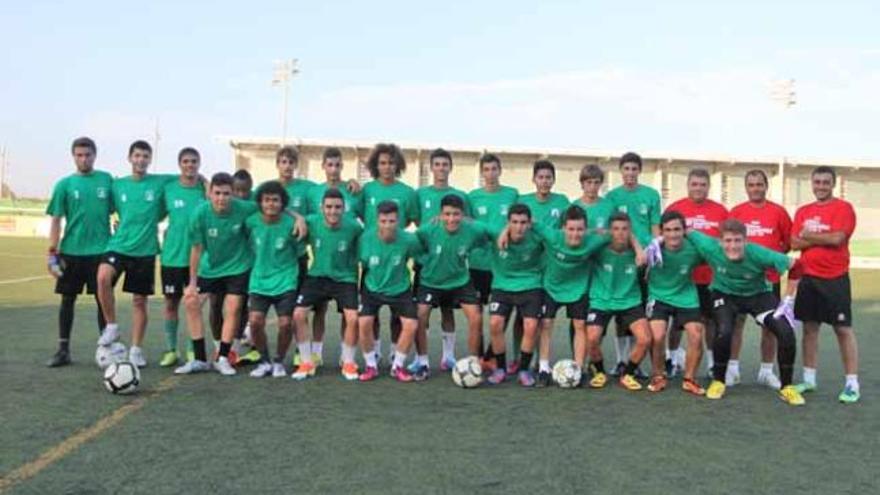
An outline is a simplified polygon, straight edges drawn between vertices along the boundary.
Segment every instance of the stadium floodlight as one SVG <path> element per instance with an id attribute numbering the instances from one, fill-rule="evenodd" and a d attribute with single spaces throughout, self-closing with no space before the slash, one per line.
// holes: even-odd
<path id="1" fill-rule="evenodd" d="M 772 83 L 770 95 L 773 100 L 782 104 L 785 108 L 789 108 L 793 106 L 797 103 L 797 97 L 795 89 L 795 79 L 788 79 L 786 80 L 780 80 Z"/>
<path id="2" fill-rule="evenodd" d="M 298 59 L 288 59 L 286 60 L 275 60 L 273 76 L 271 83 L 274 86 L 281 86 L 283 94 L 282 103 L 282 117 L 281 146 L 284 146 L 287 132 L 287 116 L 288 98 L 290 82 L 293 76 L 299 73 L 298 64 Z"/>

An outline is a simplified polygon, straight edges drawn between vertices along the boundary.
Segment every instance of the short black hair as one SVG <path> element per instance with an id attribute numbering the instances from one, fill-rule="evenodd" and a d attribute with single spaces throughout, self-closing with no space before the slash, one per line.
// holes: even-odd
<path id="1" fill-rule="evenodd" d="M 759 169 L 753 169 L 746 172 L 744 179 L 747 182 L 748 177 L 753 176 L 758 176 L 762 178 L 765 185 L 769 185 L 769 181 L 767 175 L 763 170 Z"/>
<path id="2" fill-rule="evenodd" d="M 533 178 L 541 170 L 550 170 L 555 180 L 556 173 L 555 175 L 555 166 L 550 160 L 542 159 L 534 162 L 533 167 Z"/>
<path id="3" fill-rule="evenodd" d="M 324 193 L 322 197 L 321 203 L 323 204 L 327 199 L 340 199 L 344 206 L 345 200 L 344 196 L 338 188 L 334 187 L 329 187 Z"/>
<path id="4" fill-rule="evenodd" d="M 406 171 L 406 162 L 402 152 L 398 146 L 392 143 L 378 143 L 372 150 L 367 160 L 367 168 L 372 178 L 378 178 L 378 163 L 380 154 L 388 154 L 396 166 L 395 176 L 398 177 Z"/>
<path id="5" fill-rule="evenodd" d="M 630 162 L 637 164 L 640 171 L 642 170 L 643 166 L 642 159 L 640 155 L 634 152 L 627 152 L 622 155 L 619 161 L 619 168 L 623 166 L 623 164 Z"/>
<path id="6" fill-rule="evenodd" d="M 289 161 L 293 163 L 298 165 L 299 161 L 299 151 L 293 146 L 282 146 L 276 153 L 276 163 L 283 157 L 287 157 Z"/>
<path id="7" fill-rule="evenodd" d="M 184 147 L 179 151 L 178 156 L 178 163 L 182 162 L 183 157 L 187 155 L 192 155 L 196 157 L 196 158 L 200 160 L 200 153 L 195 148 L 191 147 Z"/>
<path id="8" fill-rule="evenodd" d="M 449 162 L 452 167 L 453 161 L 451 154 L 446 150 L 442 148 L 437 148 L 430 153 L 429 159 L 429 163 L 433 163 L 434 159 L 439 158 L 446 158 Z"/>
<path id="9" fill-rule="evenodd" d="M 509 208 L 507 216 L 508 220 L 514 215 L 526 215 L 529 220 L 531 220 L 532 216 L 530 208 L 526 204 L 518 203 L 513 205 Z"/>
<path id="10" fill-rule="evenodd" d="M 278 180 L 271 180 L 262 184 L 258 187 L 255 199 L 258 205 L 261 205 L 263 197 L 267 195 L 276 195 L 281 198 L 282 206 L 285 209 L 289 203 L 289 196 L 283 185 Z"/>
<path id="11" fill-rule="evenodd" d="M 388 214 L 393 213 L 398 214 L 399 212 L 398 205 L 394 201 L 386 200 L 379 203 L 377 207 L 377 214 Z"/>
<path id="12" fill-rule="evenodd" d="M 711 181 L 710 175 L 707 169 L 703 168 L 694 168 L 689 171 L 687 178 L 688 182 L 692 177 L 697 177 L 706 179 L 707 183 Z"/>
<path id="13" fill-rule="evenodd" d="M 587 217 L 586 212 L 580 207 L 576 205 L 570 205 L 566 210 L 563 216 L 563 225 L 570 220 L 574 221 L 583 220 L 586 225 Z"/>
<path id="14" fill-rule="evenodd" d="M 680 221 L 683 229 L 686 229 L 686 220 L 684 216 L 680 212 L 673 210 L 668 210 L 661 215 L 660 224 L 661 228 L 667 223 L 671 221 Z"/>
<path id="15" fill-rule="evenodd" d="M 836 173 L 833 167 L 827 166 L 818 166 L 811 172 L 811 177 L 818 174 L 830 174 L 832 178 L 832 183 L 836 183 Z"/>
<path id="16" fill-rule="evenodd" d="M 253 180 L 251 174 L 247 170 L 243 169 L 239 169 L 233 174 L 233 178 L 236 180 L 251 182 L 251 184 Z"/>
<path id="17" fill-rule="evenodd" d="M 447 206 L 459 209 L 460 210 L 464 210 L 464 202 L 460 196 L 453 194 L 446 194 L 441 200 L 440 205 L 441 209 Z"/>
<path id="18" fill-rule="evenodd" d="M 322 163 L 327 161 L 328 159 L 337 158 L 342 158 L 342 154 L 340 149 L 336 147 L 326 147 L 322 155 Z"/>
<path id="19" fill-rule="evenodd" d="M 618 211 L 612 214 L 609 219 L 608 226 L 612 225 L 614 222 L 619 221 L 625 222 L 631 224 L 630 216 L 626 213 Z"/>
<path id="20" fill-rule="evenodd" d="M 152 155 L 152 148 L 148 142 L 144 140 L 136 140 L 130 145 L 128 155 L 131 156 L 135 150 L 139 150 L 146 151 Z"/>
<path id="21" fill-rule="evenodd" d="M 600 166 L 596 164 L 588 164 L 584 165 L 580 172 L 579 178 L 579 182 L 583 183 L 585 181 L 589 179 L 599 179 L 600 182 L 604 183 L 604 173 Z"/>
<path id="22" fill-rule="evenodd" d="M 210 187 L 227 185 L 231 187 L 233 186 L 233 176 L 226 172 L 219 172 L 212 175 L 210 183 Z"/>
<path id="23" fill-rule="evenodd" d="M 74 148 L 83 147 L 90 148 L 94 154 L 97 152 L 96 145 L 93 139 L 83 136 L 74 139 L 71 145 L 71 154 L 76 149 Z"/>
<path id="24" fill-rule="evenodd" d="M 479 160 L 480 170 L 482 170 L 482 166 L 487 163 L 497 163 L 500 169 L 502 167 L 502 163 L 500 158 L 496 154 L 487 152 L 480 156 Z"/>

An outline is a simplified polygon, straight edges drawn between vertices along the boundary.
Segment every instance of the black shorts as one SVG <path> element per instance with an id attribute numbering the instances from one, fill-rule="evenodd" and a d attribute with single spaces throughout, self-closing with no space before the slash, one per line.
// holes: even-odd
<path id="1" fill-rule="evenodd" d="M 569 319 L 580 320 L 586 320 L 589 307 L 589 296 L 587 292 L 579 300 L 569 303 L 562 303 L 558 302 L 548 293 L 544 290 L 542 316 L 544 318 L 551 319 L 555 318 L 557 313 L 560 308 L 565 307 Z"/>
<path id="2" fill-rule="evenodd" d="M 360 296 L 360 304 L 358 309 L 361 316 L 378 316 L 379 311 L 383 305 L 387 305 L 393 314 L 402 318 L 417 319 L 417 312 L 412 293 L 409 289 L 402 293 L 392 296 L 374 293 L 364 288 Z"/>
<path id="3" fill-rule="evenodd" d="M 189 267 L 172 267 L 160 266 L 160 272 L 161 276 L 162 292 L 164 296 L 180 297 L 183 295 L 184 289 L 188 284 L 189 280 Z"/>
<path id="4" fill-rule="evenodd" d="M 491 292 L 491 287 L 493 276 L 491 271 L 485 270 L 470 269 L 470 273 L 471 281 L 476 291 L 477 291 L 480 304 L 484 305 L 488 304 Z"/>
<path id="5" fill-rule="evenodd" d="M 633 307 L 622 310 L 612 311 L 607 311 L 595 309 L 590 309 L 587 314 L 586 322 L 588 326 L 600 326 L 603 330 L 603 336 L 608 324 L 614 318 L 620 336 L 626 334 L 621 332 L 624 330 L 628 331 L 631 325 L 637 321 L 646 318 L 644 308 L 641 304 Z"/>
<path id="6" fill-rule="evenodd" d="M 249 278 L 250 272 L 248 271 L 240 274 L 213 278 L 198 277 L 197 282 L 199 293 L 205 293 L 221 295 L 229 294 L 232 295 L 241 295 L 246 296 L 248 292 Z"/>
<path id="7" fill-rule="evenodd" d="M 638 279 L 641 296 L 642 304 L 642 308 L 646 305 L 649 299 L 648 281 L 646 276 L 647 266 L 643 266 L 638 268 Z"/>
<path id="8" fill-rule="evenodd" d="M 331 299 L 336 301 L 337 308 L 341 310 L 345 309 L 352 310 L 358 310 L 358 292 L 356 283 L 344 282 L 338 282 L 326 277 L 316 277 L 308 276 L 301 287 L 296 302 L 296 306 L 301 307 L 315 308 L 327 304 Z"/>
<path id="9" fill-rule="evenodd" d="M 675 328 L 683 327 L 685 324 L 695 322 L 702 323 L 703 320 L 700 308 L 682 308 L 670 305 L 661 301 L 654 300 L 649 302 L 646 308 L 646 315 L 649 321 L 660 321 L 669 322 L 671 317 Z"/>
<path id="10" fill-rule="evenodd" d="M 416 300 L 418 304 L 430 305 L 433 309 L 439 306 L 445 307 L 455 307 L 462 304 L 467 305 L 474 305 L 479 304 L 479 296 L 471 281 L 463 286 L 451 289 L 437 289 L 422 285 L 417 288 L 416 295 Z"/>
<path id="11" fill-rule="evenodd" d="M 737 315 L 746 314 L 750 315 L 757 320 L 757 317 L 762 314 L 775 311 L 779 303 L 779 299 L 770 291 L 760 293 L 748 296 L 740 296 L 728 294 L 714 290 L 711 291 L 713 309 L 713 313 L 716 323 L 720 325 L 720 318 L 728 318 L 732 314 L 734 319 Z"/>
<path id="12" fill-rule="evenodd" d="M 509 318 L 511 312 L 515 308 L 518 314 L 525 318 L 541 318 L 543 306 L 543 289 L 533 289 L 529 290 L 513 292 L 500 290 L 493 290 L 491 294 L 489 308 L 490 315 L 499 315 L 505 318 Z"/>
<path id="13" fill-rule="evenodd" d="M 155 256 L 141 256 L 137 257 L 125 255 L 114 252 L 106 252 L 101 259 L 101 263 L 111 265 L 116 273 L 112 284 L 115 286 L 117 280 L 125 273 L 125 279 L 122 288 L 124 292 L 141 295 L 149 295 L 154 293 L 155 277 Z"/>
<path id="14" fill-rule="evenodd" d="M 774 294 L 777 298 L 781 300 L 782 299 L 781 290 L 781 282 L 777 282 L 772 284 L 772 289 Z"/>
<path id="15" fill-rule="evenodd" d="M 88 294 L 95 294 L 97 291 L 97 276 L 98 266 L 101 259 L 100 255 L 82 256 L 59 254 L 63 271 L 63 275 L 56 280 L 55 293 L 59 294 L 72 295 L 81 294 L 84 285 Z"/>
<path id="16" fill-rule="evenodd" d="M 271 296 L 253 293 L 249 294 L 249 312 L 255 312 L 264 314 L 268 313 L 269 309 L 274 306 L 276 315 L 291 317 L 296 306 L 297 294 L 296 290 L 283 293 L 279 295 Z"/>
<path id="17" fill-rule="evenodd" d="M 711 320 L 713 316 L 712 310 L 713 306 L 713 301 L 709 285 L 695 284 L 699 300 L 699 306 L 698 311 L 701 316 L 707 320 Z M 678 326 L 680 326 L 685 322 L 681 322 Z"/>
<path id="18" fill-rule="evenodd" d="M 833 326 L 843 326 L 848 327 L 852 325 L 852 310 L 851 284 L 848 273 L 833 279 L 826 279 L 810 276 L 803 276 L 799 283 L 797 293 L 794 312 L 796 319 L 806 322 L 815 322 L 826 323 Z"/>
<path id="19" fill-rule="evenodd" d="M 302 288 L 307 275 L 308 270 L 309 266 L 309 258 L 308 254 L 304 254 L 298 258 L 298 264 L 297 287 Z"/>

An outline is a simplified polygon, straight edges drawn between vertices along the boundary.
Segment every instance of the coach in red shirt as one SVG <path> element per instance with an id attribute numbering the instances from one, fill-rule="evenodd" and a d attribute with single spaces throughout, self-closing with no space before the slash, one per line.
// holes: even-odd
<path id="1" fill-rule="evenodd" d="M 801 207 L 797 210 L 793 223 L 791 245 L 793 249 L 800 250 L 804 272 L 795 302 L 795 317 L 804 323 L 803 349 L 804 381 L 799 387 L 803 393 L 816 390 L 816 372 L 818 357 L 818 332 L 822 322 L 831 325 L 836 334 L 841 353 L 846 376 L 844 389 L 838 397 L 842 403 L 856 403 L 860 397 L 858 377 L 858 355 L 856 338 L 852 329 L 851 286 L 848 272 L 850 260 L 848 244 L 855 227 L 856 221 L 854 209 L 849 202 L 833 197 L 833 190 L 836 180 L 835 170 L 829 167 L 819 166 L 811 174 L 812 189 L 817 201 Z"/>
<path id="2" fill-rule="evenodd" d="M 679 200 L 669 205 L 666 211 L 677 211 L 685 217 L 687 228 L 695 230 L 714 237 L 720 237 L 719 228 L 722 222 L 728 218 L 728 211 L 723 205 L 708 198 L 710 183 L 710 176 L 707 170 L 702 168 L 695 168 L 690 171 L 687 178 L 687 185 L 688 197 Z M 704 320 L 705 336 L 704 341 L 707 349 L 711 349 L 715 331 L 709 287 L 712 280 L 712 271 L 708 264 L 702 264 L 694 268 L 692 276 L 698 292 L 700 303 L 700 309 Z M 671 363 L 676 367 L 683 363 L 680 354 L 679 346 L 681 337 L 681 326 L 676 323 L 673 327 L 677 331 L 669 332 L 669 347 L 675 357 Z M 712 352 L 706 351 L 708 371 L 711 375 L 713 365 Z"/>
<path id="3" fill-rule="evenodd" d="M 747 227 L 747 241 L 754 243 L 781 253 L 787 253 L 790 249 L 790 240 L 792 221 L 784 207 L 766 199 L 768 179 L 764 171 L 757 168 L 746 173 L 745 184 L 748 200 L 734 207 L 730 212 L 730 217 L 741 221 Z M 761 365 L 757 379 L 758 383 L 777 389 L 781 386 L 773 368 L 776 351 L 776 341 L 774 335 L 762 326 L 761 345 Z M 731 348 L 731 353 L 726 380 L 728 387 L 740 382 L 739 365 L 739 357 L 742 345 L 743 330 L 745 319 L 740 317 L 737 322 Z M 780 276 L 774 269 L 768 269 L 767 278 L 773 286 L 774 293 L 781 301 Z"/>

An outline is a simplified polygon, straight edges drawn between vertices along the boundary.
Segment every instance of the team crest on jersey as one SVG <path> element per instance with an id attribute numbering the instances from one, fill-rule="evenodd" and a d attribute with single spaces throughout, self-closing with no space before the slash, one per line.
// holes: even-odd
<path id="1" fill-rule="evenodd" d="M 320 238 L 319 238 L 315 240 L 315 250 L 320 249 L 322 242 Z"/>
<path id="2" fill-rule="evenodd" d="M 605 263 L 607 264 L 603 264 L 603 270 L 609 272 L 613 272 L 613 267 L 611 264 Z"/>
<path id="3" fill-rule="evenodd" d="M 393 266 L 397 266 L 401 264 L 402 262 L 402 256 L 400 255 L 393 255 L 391 259 L 391 265 Z"/>
<path id="4" fill-rule="evenodd" d="M 508 214 L 509 205 L 502 205 L 501 208 L 501 213 L 504 217 L 505 216 Z"/>
<path id="5" fill-rule="evenodd" d="M 379 256 L 374 255 L 369 257 L 369 265 L 372 266 L 377 266 L 380 264 L 380 260 Z"/>
<path id="6" fill-rule="evenodd" d="M 626 265 L 624 272 L 626 274 L 630 275 L 635 273 L 635 265 Z"/>
<path id="7" fill-rule="evenodd" d="M 442 245 L 437 245 L 435 249 L 435 254 L 439 254 L 438 255 L 442 253 Z"/>
<path id="8" fill-rule="evenodd" d="M 102 199 L 106 199 L 107 197 L 107 189 L 103 187 L 98 187 L 97 189 L 96 187 L 96 192 L 97 198 Z"/>
<path id="9" fill-rule="evenodd" d="M 173 202 L 173 208 L 177 209 L 184 208 L 185 206 L 185 201 L 182 199 L 175 199 Z"/>
<path id="10" fill-rule="evenodd" d="M 561 261 L 565 261 L 566 259 L 566 255 L 561 252 L 557 252 L 556 254 L 556 258 Z"/>
<path id="11" fill-rule="evenodd" d="M 146 201 L 150 202 L 154 201 L 155 197 L 155 195 L 153 190 L 146 190 L 145 192 L 145 196 L 144 196 Z"/>
<path id="12" fill-rule="evenodd" d="M 237 233 L 240 231 L 241 227 L 240 223 L 235 225 L 233 225 L 232 228 L 233 233 Z"/>
<path id="13" fill-rule="evenodd" d="M 642 205 L 639 205 L 639 213 L 642 215 L 647 215 L 648 213 L 648 205 L 644 204 L 640 204 Z"/>
<path id="14" fill-rule="evenodd" d="M 431 200 L 428 199 L 427 201 L 426 199 L 424 205 L 425 209 L 430 209 L 431 207 Z"/>
<path id="15" fill-rule="evenodd" d="M 463 246 L 458 248 L 458 255 L 459 257 L 463 257 L 467 255 L 467 249 Z"/>
<path id="16" fill-rule="evenodd" d="M 560 210 L 557 208 L 553 208 L 551 211 L 551 216 L 555 218 L 559 218 L 561 214 Z"/>
<path id="17" fill-rule="evenodd" d="M 218 229 L 214 228 L 209 228 L 207 231 L 207 235 L 214 238 L 218 237 Z"/>
<path id="18" fill-rule="evenodd" d="M 477 209 L 477 211 L 478 215 L 483 216 L 487 215 L 487 208 L 484 206 L 479 206 Z"/>
<path id="19" fill-rule="evenodd" d="M 498 252 L 498 254 L 500 258 L 504 259 L 508 258 L 509 254 L 507 250 L 503 250 Z"/>
<path id="20" fill-rule="evenodd" d="M 123 193 L 122 195 L 121 193 L 121 202 L 127 202 L 127 194 Z"/>
<path id="21" fill-rule="evenodd" d="M 277 238 L 275 241 L 275 249 L 276 249 L 280 250 L 284 248 L 286 243 L 284 238 Z"/>
<path id="22" fill-rule="evenodd" d="M 73 189 L 72 194 L 74 200 L 78 200 L 80 199 L 80 195 L 78 190 L 74 190 Z"/>
<path id="23" fill-rule="evenodd" d="M 346 252 L 348 248 L 348 243 L 343 240 L 339 240 L 337 246 L 337 251 L 340 252 Z"/>
<path id="24" fill-rule="evenodd" d="M 679 270 L 679 273 L 682 275 L 687 275 L 689 272 L 689 267 L 687 266 L 681 266 Z"/>
<path id="25" fill-rule="evenodd" d="M 292 199 L 292 205 L 294 208 L 298 208 L 301 206 L 302 202 L 302 198 L 298 197 L 296 197 Z"/>

